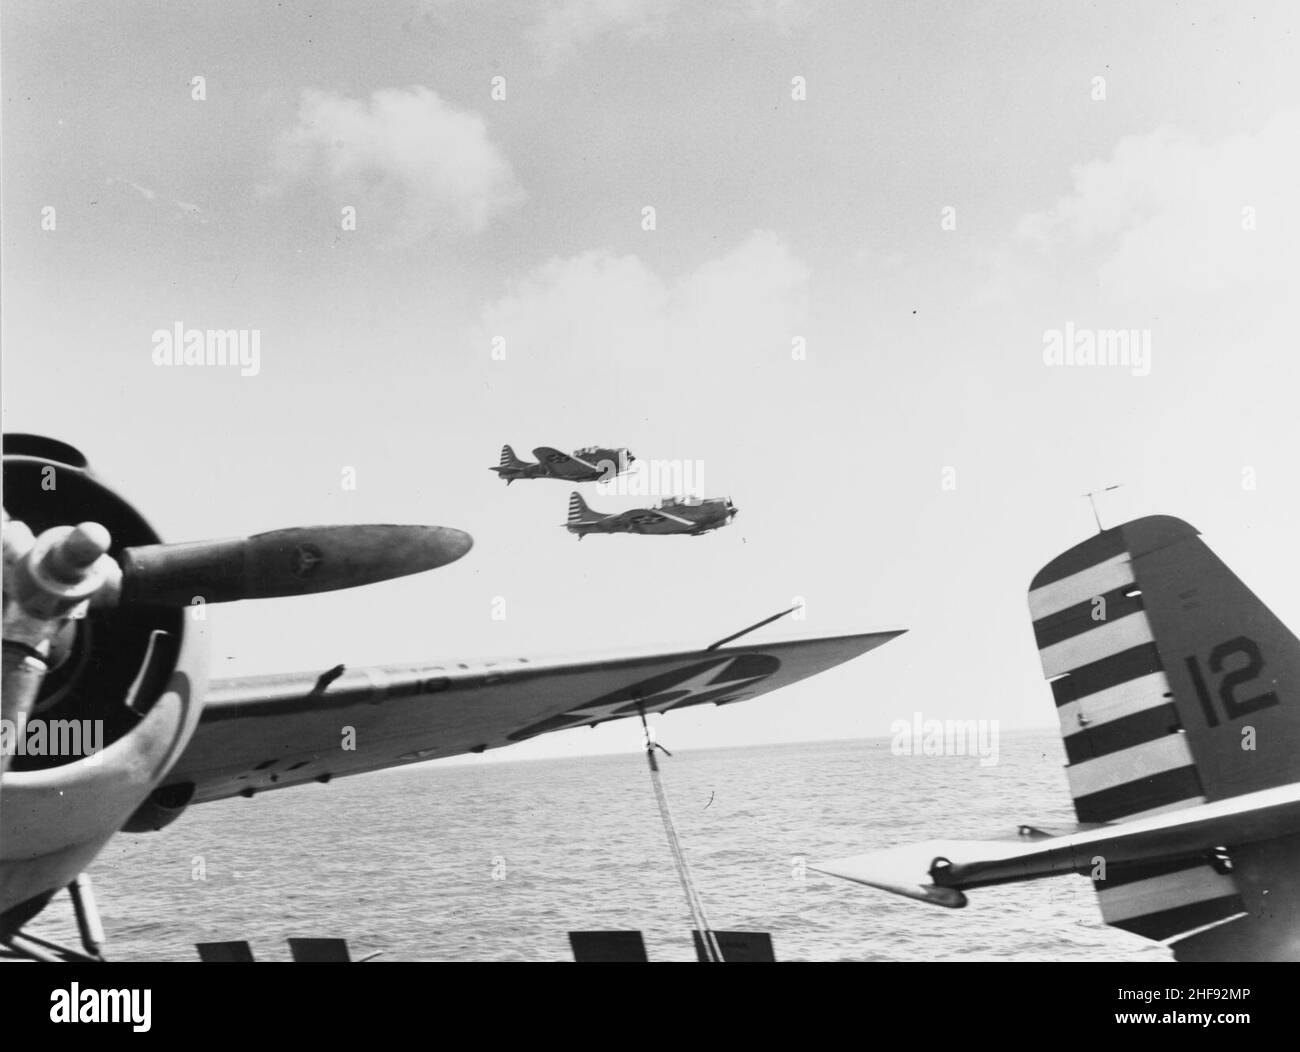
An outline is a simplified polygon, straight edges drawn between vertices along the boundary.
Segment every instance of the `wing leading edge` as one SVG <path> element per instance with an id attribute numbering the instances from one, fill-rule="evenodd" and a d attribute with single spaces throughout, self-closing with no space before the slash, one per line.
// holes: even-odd
<path id="1" fill-rule="evenodd" d="M 714 650 L 699 650 L 584 660 L 436 666 L 393 666 L 233 679 L 212 684 L 198 730 L 163 786 L 193 787 L 193 804 L 513 744 L 545 733 L 627 717 L 708 703 L 727 704 L 776 690 L 857 657 L 901 634 L 902 629 Z"/>
<path id="2" fill-rule="evenodd" d="M 578 457 L 550 447 L 538 447 L 532 451 L 534 456 L 551 471 L 561 477 L 566 477 L 570 474 L 584 474 L 591 471 L 601 471 L 598 466 Z"/>

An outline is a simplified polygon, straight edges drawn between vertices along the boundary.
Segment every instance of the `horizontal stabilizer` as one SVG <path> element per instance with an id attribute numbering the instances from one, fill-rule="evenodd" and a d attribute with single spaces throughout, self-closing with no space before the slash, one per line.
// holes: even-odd
<path id="1" fill-rule="evenodd" d="M 1112 886 L 1118 890 L 1140 876 L 1153 888 L 1156 877 L 1149 864 L 1185 860 L 1190 863 L 1211 862 L 1224 844 L 1246 845 L 1300 832 L 1300 783 L 1132 821 L 1100 826 L 1066 836 L 1014 841 L 933 841 L 899 847 L 809 866 L 814 870 L 938 905 L 957 907 L 965 905 L 963 890 L 1074 873 L 1092 876 L 1103 893 Z"/>
<path id="2" fill-rule="evenodd" d="M 1041 848 L 1041 842 L 979 841 L 953 841 L 937 840 L 891 848 L 838 860 L 810 865 L 813 870 L 935 905 L 958 909 L 968 903 L 961 889 L 980 882 L 965 883 L 950 872 L 956 862 L 961 873 L 991 867 L 1016 873 L 1005 880 L 1030 879 L 1074 871 L 1067 863 L 1054 864 Z"/>

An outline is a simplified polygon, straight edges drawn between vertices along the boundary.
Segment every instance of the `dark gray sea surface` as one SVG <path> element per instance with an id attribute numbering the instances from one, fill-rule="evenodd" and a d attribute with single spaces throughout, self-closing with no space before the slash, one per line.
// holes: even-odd
<path id="1" fill-rule="evenodd" d="M 195 942 L 248 939 L 258 960 L 286 960 L 288 936 L 345 936 L 355 956 L 382 951 L 381 960 L 554 961 L 570 959 L 569 930 L 640 929 L 652 961 L 692 960 L 691 925 L 642 754 L 520 762 L 424 765 L 198 806 L 161 833 L 117 836 L 91 869 L 113 959 L 196 960 Z M 996 765 L 982 765 L 978 757 L 894 755 L 889 738 L 682 752 L 661 759 L 664 783 L 701 898 L 713 928 L 770 931 L 779 960 L 1169 960 L 1168 950 L 1103 925 L 1089 881 L 1076 876 L 976 891 L 965 909 L 942 909 L 817 874 L 806 865 L 912 841 L 937 838 L 1014 838 L 1019 822 L 1068 827 L 1073 821 L 1058 737 L 1048 731 L 1001 734 Z M 71 941 L 69 912 L 60 902 L 32 929 Z"/>

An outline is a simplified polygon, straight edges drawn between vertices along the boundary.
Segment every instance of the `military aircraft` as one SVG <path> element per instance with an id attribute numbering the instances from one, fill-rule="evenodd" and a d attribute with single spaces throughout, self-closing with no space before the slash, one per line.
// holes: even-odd
<path id="1" fill-rule="evenodd" d="M 572 482 L 605 481 L 627 472 L 636 458 L 625 448 L 584 447 L 570 455 L 549 447 L 539 447 L 533 450 L 533 455 L 538 458 L 538 462 L 527 462 L 517 457 L 510 445 L 503 445 L 499 465 L 489 469 L 505 479 L 507 485 L 518 479 L 553 478 Z"/>
<path id="2" fill-rule="evenodd" d="M 209 680 L 205 618 L 194 614 L 206 604 L 307 594 L 360 585 L 448 565 L 468 552 L 473 540 L 460 530 L 425 526 L 300 527 L 233 540 L 164 544 L 136 509 L 93 475 L 83 454 L 63 443 L 29 434 L 4 436 L 4 620 L 0 728 L 8 744 L 0 755 L 0 941 L 12 952 L 44 960 L 102 960 L 103 935 L 84 872 L 114 835 L 160 830 L 193 806 L 415 762 L 501 747 L 549 732 L 706 703 L 731 704 L 786 686 L 870 651 L 902 633 L 888 631 L 724 647 L 765 621 L 701 649 L 628 654 L 584 660 L 449 661 Z M 83 941 L 81 951 L 39 937 L 25 928 L 61 888 L 69 891 Z M 55 733 L 65 745 L 82 723 L 95 723 L 100 749 L 47 748 Z"/>
<path id="3" fill-rule="evenodd" d="M 738 513 L 730 498 L 669 498 L 653 508 L 637 509 L 606 515 L 593 511 L 576 491 L 571 493 L 567 520 L 564 527 L 581 539 L 589 533 L 677 534 L 698 535 L 727 526 Z"/>
<path id="4" fill-rule="evenodd" d="M 1300 641 L 1210 550 L 1193 527 L 1178 518 L 1152 515 L 1101 532 L 1049 562 L 1030 583 L 1029 605 L 1044 674 L 1051 682 L 1067 759 L 1066 774 L 1079 826 L 1058 836 L 1027 825 L 1016 842 L 937 841 L 879 851 L 809 868 L 933 904 L 962 908 L 972 888 L 1072 874 L 1091 877 L 1105 923 L 1165 944 L 1181 961 L 1300 960 Z"/>

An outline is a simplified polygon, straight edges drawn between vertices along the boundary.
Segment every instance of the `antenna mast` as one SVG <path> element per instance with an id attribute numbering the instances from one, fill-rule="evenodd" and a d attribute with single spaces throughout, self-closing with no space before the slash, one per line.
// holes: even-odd
<path id="1" fill-rule="evenodd" d="M 1099 533 L 1104 532 L 1104 528 L 1099 515 L 1095 498 L 1100 493 L 1105 493 L 1121 488 L 1122 484 L 1115 484 L 1098 491 L 1094 491 L 1084 494 L 1089 500 L 1097 527 Z"/>

